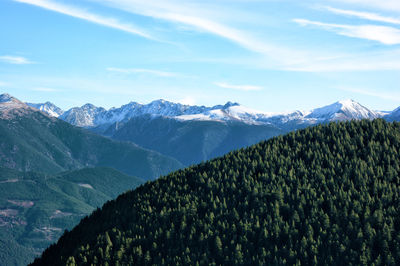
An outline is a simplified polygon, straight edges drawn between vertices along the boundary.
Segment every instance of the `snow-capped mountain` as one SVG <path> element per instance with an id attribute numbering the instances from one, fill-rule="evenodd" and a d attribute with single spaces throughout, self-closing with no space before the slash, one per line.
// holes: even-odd
<path id="1" fill-rule="evenodd" d="M 25 103 L 28 105 L 39 110 L 48 114 L 49 115 L 54 117 L 58 117 L 64 113 L 64 111 L 63 110 L 52 103 L 50 102 L 44 102 L 46 103 L 41 103 L 37 104 L 33 103 Z"/>
<path id="2" fill-rule="evenodd" d="M 198 120 L 204 120 L 225 122 L 230 121 L 242 122 L 247 124 L 264 125 L 273 125 L 282 128 L 301 126 L 305 126 L 323 122 L 336 121 L 359 119 L 372 119 L 383 117 L 387 119 L 400 120 L 400 107 L 392 112 L 383 112 L 373 111 L 358 103 L 352 100 L 343 100 L 324 107 L 316 108 L 310 111 L 299 111 L 280 113 L 271 113 L 258 111 L 242 106 L 237 103 L 228 102 L 224 105 L 218 105 L 210 107 L 202 106 L 193 106 L 170 102 L 165 100 L 156 100 L 148 104 L 141 104 L 136 102 L 132 102 L 117 108 L 106 109 L 101 107 L 97 107 L 91 104 L 86 104 L 80 107 L 74 107 L 65 112 L 51 103 L 39 104 L 28 104 L 47 113 L 52 116 L 55 116 L 77 126 L 92 128 L 101 126 L 105 128 L 107 126 L 117 122 L 125 122 L 132 118 L 147 115 L 154 117 L 166 117 L 176 119 L 180 121 Z"/>
<path id="3" fill-rule="evenodd" d="M 175 117 L 180 115 L 191 114 L 195 114 L 202 113 L 212 108 L 210 108 L 203 106 L 192 106 L 175 103 L 163 100 L 157 100 L 145 105 L 134 102 L 124 105 L 119 108 L 112 108 L 109 110 L 100 114 L 95 120 L 97 124 L 118 122 L 126 120 L 135 117 L 148 114 L 156 116 L 160 116 Z"/>
<path id="4" fill-rule="evenodd" d="M 352 100 L 342 100 L 344 101 L 339 101 L 335 103 L 321 108 L 317 108 L 311 111 L 305 118 L 309 118 L 314 119 L 325 121 L 336 121 L 358 119 L 373 119 L 381 116 L 376 112 L 372 111 L 358 103 Z"/>
<path id="5" fill-rule="evenodd" d="M 73 125 L 79 126 L 82 127 L 88 127 L 97 126 L 96 120 L 99 116 L 105 112 L 107 110 L 101 107 L 97 107 L 93 105 L 88 103 L 89 104 L 86 104 L 81 107 L 75 107 L 70 109 L 62 114 L 59 118 Z"/>
<path id="6" fill-rule="evenodd" d="M 117 122 L 127 121 L 131 118 L 146 115 L 170 117 L 176 117 L 184 115 L 191 115 L 200 114 L 215 110 L 216 112 L 221 109 L 225 109 L 234 106 L 238 106 L 238 104 L 229 102 L 224 105 L 219 105 L 211 107 L 183 105 L 179 103 L 175 103 L 163 100 L 156 100 L 148 104 L 142 104 L 135 102 L 131 102 L 118 108 L 112 108 L 108 110 L 101 107 L 97 107 L 91 104 L 86 104 L 81 107 L 75 107 L 63 113 L 59 118 L 64 120 L 74 125 L 84 127 L 94 127 L 106 124 L 111 124 Z"/>

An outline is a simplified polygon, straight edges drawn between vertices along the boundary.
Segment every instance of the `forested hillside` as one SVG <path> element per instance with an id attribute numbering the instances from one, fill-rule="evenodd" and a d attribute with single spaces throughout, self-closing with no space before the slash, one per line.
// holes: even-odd
<path id="1" fill-rule="evenodd" d="M 234 265 L 395 265 L 400 263 L 400 124 L 379 120 L 343 122 L 321 125 L 290 133 L 226 155 L 220 158 L 176 172 L 121 195 L 81 221 L 79 225 L 61 237 L 57 244 L 50 247 L 32 265 L 88 265 L 92 264 L 115 265 L 137 264 L 202 265 Z"/>
<path id="2" fill-rule="evenodd" d="M 133 189 L 143 182 L 141 179 L 123 174 L 111 168 L 87 168 L 54 175 L 32 172 L 22 172 L 0 167 L 0 265 L 25 265 L 52 243 L 58 239 L 65 229 L 71 229 L 85 216 L 89 214 L 96 208 L 102 206 L 105 202 L 114 198 L 119 194 L 129 189 Z"/>

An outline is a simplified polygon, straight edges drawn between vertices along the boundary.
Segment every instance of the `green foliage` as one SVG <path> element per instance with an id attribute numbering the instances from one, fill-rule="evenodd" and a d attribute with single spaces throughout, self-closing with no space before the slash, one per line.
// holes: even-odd
<path id="1" fill-rule="evenodd" d="M 20 172 L 5 168 L 0 168 L 0 265 L 25 265 L 50 244 L 58 238 L 65 229 L 70 229 L 78 223 L 80 219 L 113 198 L 122 192 L 136 187 L 143 182 L 140 179 L 123 174 L 113 169 L 104 168 L 90 168 L 67 172 L 56 175 L 45 174 L 32 172 Z"/>
<path id="2" fill-rule="evenodd" d="M 398 265 L 400 261 L 400 124 L 376 120 L 321 125 L 287 134 L 229 154 L 217 159 L 173 173 L 120 196 L 85 218 L 70 232 L 65 233 L 56 244 L 49 247 L 32 265 L 63 265 L 74 262 L 79 265 L 101 264 L 110 265 L 283 265 Z"/>

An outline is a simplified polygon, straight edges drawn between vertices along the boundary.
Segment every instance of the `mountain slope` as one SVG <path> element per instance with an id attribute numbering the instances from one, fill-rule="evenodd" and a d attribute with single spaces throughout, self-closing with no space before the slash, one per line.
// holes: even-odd
<path id="1" fill-rule="evenodd" d="M 127 123 L 116 123 L 109 127 L 103 134 L 117 140 L 127 141 L 131 141 L 141 146 L 175 158 L 185 165 L 190 165 L 226 154 L 230 151 L 251 145 L 261 141 L 283 133 L 280 129 L 271 125 L 251 125 L 239 122 L 228 122 L 193 120 L 186 121 L 165 117 L 153 117 L 149 115 L 144 115 L 130 119 Z"/>
<path id="2" fill-rule="evenodd" d="M 290 133 L 226 155 L 220 158 L 176 172 L 123 194 L 80 222 L 73 230 L 64 234 L 56 244 L 47 249 L 32 265 L 54 265 L 127 264 L 150 265 L 155 264 L 178 265 L 284 265 L 398 265 L 400 261 L 400 162 L 397 157 L 400 150 L 400 125 L 379 119 L 321 125 Z"/>
<path id="3" fill-rule="evenodd" d="M 385 117 L 386 120 L 391 121 L 400 121 L 400 107 L 398 107 L 386 116 Z"/>
<path id="4" fill-rule="evenodd" d="M 48 116 L 18 101 L 17 103 L 10 102 L 0 103 L 0 155 L 0 166 L 25 171 L 37 171 L 53 173 L 90 166 L 109 166 L 125 173 L 147 179 L 153 179 L 183 166 L 174 159 L 162 155 L 158 153 L 141 148 L 131 143 L 115 141 L 92 133 L 84 129 L 75 127 L 63 121 Z"/>
<path id="5" fill-rule="evenodd" d="M 0 167 L 0 265 L 25 265 L 62 234 L 65 229 L 69 229 L 78 223 L 81 218 L 117 195 L 127 190 L 132 189 L 144 182 L 140 179 L 126 175 L 109 168 L 94 168 L 77 170 L 54 175 L 45 174 L 34 172 L 22 172 Z"/>

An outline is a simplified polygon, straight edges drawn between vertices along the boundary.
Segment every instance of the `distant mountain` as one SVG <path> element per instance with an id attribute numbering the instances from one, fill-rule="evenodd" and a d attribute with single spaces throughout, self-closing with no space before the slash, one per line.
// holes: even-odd
<path id="1" fill-rule="evenodd" d="M 78 226 L 63 235 L 56 244 L 49 247 L 32 265 L 224 265 L 399 265 L 400 259 L 400 181 L 400 161 L 398 155 L 400 148 L 400 123 L 386 123 L 382 118 L 371 121 L 367 120 L 324 124 L 297 131 L 262 142 L 250 147 L 229 153 L 222 157 L 178 171 L 123 194 L 82 220 Z"/>
<path id="2" fill-rule="evenodd" d="M 74 107 L 65 112 L 50 103 L 34 105 L 36 104 L 29 104 L 53 116 L 57 116 L 59 113 L 59 118 L 73 125 L 90 128 L 100 128 L 105 131 L 109 125 L 119 122 L 126 122 L 132 118 L 148 115 L 155 117 L 166 117 L 176 119 L 182 121 L 214 121 L 223 122 L 232 121 L 255 125 L 272 125 L 282 128 L 292 128 L 297 126 L 302 127 L 318 123 L 322 123 L 326 122 L 359 119 L 373 119 L 381 117 L 389 117 L 390 113 L 384 112 L 373 111 L 352 100 L 345 100 L 339 101 L 330 105 L 308 111 L 297 111 L 285 113 L 270 113 L 253 110 L 242 106 L 237 103 L 228 102 L 224 105 L 217 105 L 212 107 L 184 105 L 163 100 L 157 100 L 147 104 L 141 104 L 134 102 L 124 105 L 118 108 L 112 108 L 108 110 L 104 108 L 95 106 L 91 104 L 86 104 L 81 107 Z"/>
<path id="3" fill-rule="evenodd" d="M 368 119 L 372 119 L 379 118 L 380 114 L 376 112 L 372 111 L 358 103 L 352 100 L 343 100 L 345 101 L 340 101 L 330 105 L 312 110 L 311 113 L 304 117 L 307 118 L 316 119 L 320 121 L 334 121 L 353 120 Z"/>
<path id="4" fill-rule="evenodd" d="M 392 112 L 388 114 L 385 118 L 386 119 L 389 121 L 400 121 L 400 107 L 396 109 Z"/>
<path id="5" fill-rule="evenodd" d="M 90 132 L 85 129 L 75 127 L 63 121 L 45 114 L 13 98 L 4 100 L 7 96 L 2 95 L 0 99 L 4 99 L 0 104 L 0 166 L 25 171 L 36 171 L 52 173 L 91 166 L 108 166 L 128 174 L 140 177 L 146 180 L 153 179 L 182 167 L 180 163 L 174 159 L 139 147 L 132 143 L 115 141 Z"/>
<path id="6" fill-rule="evenodd" d="M 134 188 L 143 183 L 141 179 L 126 175 L 110 168 L 89 168 L 52 175 L 35 172 L 21 172 L 14 170 L 0 167 L 0 265 L 25 265 L 41 252 L 51 243 L 57 240 L 65 229 L 70 229 L 78 223 L 81 218 L 90 213 L 97 207 L 101 207 L 103 203 L 114 198 L 121 193 Z"/>
<path id="7" fill-rule="evenodd" d="M 10 94 L 6 93 L 2 94 L 0 96 L 0 103 L 11 102 L 16 100 L 16 98 L 12 97 Z"/>
<path id="8" fill-rule="evenodd" d="M 212 107 L 184 105 L 163 100 L 157 100 L 145 105 L 134 102 L 124 105 L 119 108 L 112 108 L 108 110 L 101 107 L 97 107 L 91 104 L 86 104 L 81 107 L 74 107 L 64 113 L 60 118 L 74 125 L 84 127 L 93 127 L 105 124 L 111 124 L 117 122 L 127 121 L 131 118 L 146 115 L 173 117 L 184 115 L 198 114 L 217 109 L 224 108 L 234 105 L 235 104 L 229 103 L 223 106 L 219 105 Z"/>
<path id="9" fill-rule="evenodd" d="M 98 130 L 103 134 L 117 140 L 131 141 L 142 147 L 157 151 L 161 153 L 175 158 L 185 165 L 190 165 L 216 157 L 227 153 L 233 150 L 248 146 L 258 142 L 284 133 L 285 131 L 275 126 L 268 124 L 249 124 L 234 120 L 223 122 L 212 120 L 183 120 L 160 116 L 144 115 L 132 118 L 126 122 L 117 122 L 110 126 L 104 132 L 100 129 L 93 128 L 94 131 Z"/>
<path id="10" fill-rule="evenodd" d="M 229 102 L 224 105 L 217 105 L 212 107 L 183 105 L 162 100 L 157 100 L 145 105 L 134 102 L 124 105 L 119 108 L 112 108 L 108 110 L 88 104 L 81 107 L 72 108 L 59 117 L 72 124 L 85 127 L 96 133 L 118 140 L 130 141 L 142 147 L 153 150 L 175 158 L 185 165 L 195 164 L 224 154 L 230 151 L 248 146 L 277 135 L 314 125 L 334 121 L 369 119 L 384 117 L 388 119 L 397 120 L 396 116 L 382 112 L 373 111 L 352 100 L 339 101 L 330 105 L 308 111 L 298 111 L 283 113 L 270 113 L 253 110 L 235 103 Z"/>
<path id="11" fill-rule="evenodd" d="M 0 119 L 12 119 L 16 117 L 26 115 L 24 114 L 30 113 L 36 110 L 37 109 L 32 108 L 10 95 L 6 93 L 4 94 L 0 94 Z"/>
<path id="12" fill-rule="evenodd" d="M 88 127 L 96 125 L 96 120 L 99 115 L 106 111 L 104 108 L 94 106 L 94 105 L 90 104 L 86 104 L 81 107 L 75 107 L 70 109 L 62 114 L 59 118 L 73 125 L 83 127 Z"/>
<path id="13" fill-rule="evenodd" d="M 346 100 L 324 107 L 315 109 L 309 112 L 296 111 L 291 113 L 281 114 L 262 113 L 231 103 L 221 106 L 210 108 L 202 113 L 181 115 L 171 117 L 150 115 L 134 117 L 125 122 L 116 122 L 108 127 L 103 125 L 90 129 L 96 132 L 115 139 L 131 141 L 143 147 L 174 157 L 184 164 L 189 165 L 220 156 L 230 151 L 248 146 L 258 142 L 284 133 L 320 123 L 326 123 L 332 121 L 368 119 L 379 118 L 378 114 L 351 100 Z"/>
<path id="14" fill-rule="evenodd" d="M 26 103 L 27 105 L 37 109 L 48 114 L 49 115 L 54 117 L 58 117 L 64 113 L 64 111 L 63 110 L 52 103 L 50 102 L 46 102 L 44 103 L 35 104 L 33 103 Z"/>

